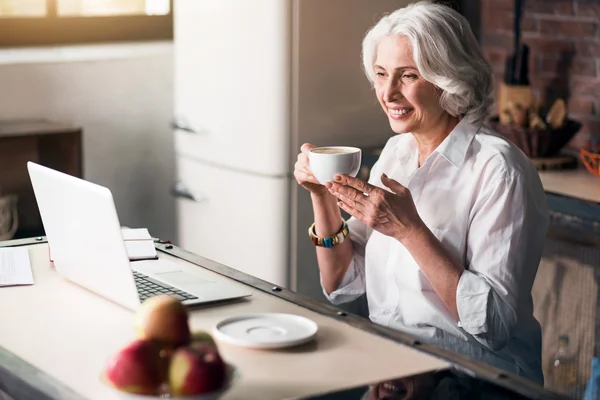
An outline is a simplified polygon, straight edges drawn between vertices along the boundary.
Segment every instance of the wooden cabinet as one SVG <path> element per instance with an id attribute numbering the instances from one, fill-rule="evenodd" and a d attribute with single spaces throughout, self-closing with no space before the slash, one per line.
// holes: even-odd
<path id="1" fill-rule="evenodd" d="M 546 192 L 551 224 L 544 251 L 532 293 L 534 304 L 534 314 L 542 326 L 542 357 L 546 388 L 564 392 L 574 398 L 582 398 L 591 373 L 592 357 L 600 357 L 600 271 L 600 180 L 581 167 L 575 170 L 539 171 Z M 575 360 L 574 381 L 566 388 L 556 382 L 553 376 L 553 359 L 558 349 L 558 339 L 559 335 L 567 335 L 570 341 L 569 345 L 571 354 Z"/>
<path id="2" fill-rule="evenodd" d="M 18 199 L 18 209 L 19 227 L 14 237 L 18 238 L 43 235 L 44 231 L 26 166 L 29 160 L 69 174 L 78 177 L 82 177 L 82 129 L 77 127 L 62 123 L 43 120 L 0 120 L 0 195 L 16 195 Z"/>

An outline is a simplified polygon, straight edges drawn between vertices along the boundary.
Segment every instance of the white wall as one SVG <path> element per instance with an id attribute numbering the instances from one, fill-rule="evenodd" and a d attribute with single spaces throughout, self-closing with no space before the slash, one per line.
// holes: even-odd
<path id="1" fill-rule="evenodd" d="M 133 227 L 147 227 L 152 235 L 176 241 L 175 204 L 168 191 L 175 177 L 173 137 L 169 124 L 173 111 L 173 52 L 171 43 L 107 45 L 47 49 L 7 50 L 0 51 L 0 119 L 27 118 L 44 118 L 66 122 L 83 127 L 84 178 L 108 187 L 113 191 L 121 223 Z"/>

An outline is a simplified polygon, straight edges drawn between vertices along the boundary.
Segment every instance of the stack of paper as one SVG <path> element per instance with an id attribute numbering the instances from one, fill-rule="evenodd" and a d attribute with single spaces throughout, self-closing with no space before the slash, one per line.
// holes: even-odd
<path id="1" fill-rule="evenodd" d="M 28 248 L 24 247 L 14 247 L 10 248 L 0 248 L 0 287 L 6 286 L 25 285 L 30 285 L 34 283 L 29 256 Z"/>
<path id="2" fill-rule="evenodd" d="M 122 233 L 128 255 L 131 261 L 139 260 L 156 259 L 158 258 L 154 244 L 154 240 L 150 235 L 148 229 L 144 228 L 135 229 L 123 228 Z"/>
<path id="3" fill-rule="evenodd" d="M 134 229 L 128 228 L 122 228 L 122 234 L 128 256 L 131 261 L 158 259 L 158 255 L 154 245 L 154 238 L 151 237 L 147 228 L 138 228 Z M 53 261 L 52 254 L 49 248 L 49 253 L 50 261 Z"/>

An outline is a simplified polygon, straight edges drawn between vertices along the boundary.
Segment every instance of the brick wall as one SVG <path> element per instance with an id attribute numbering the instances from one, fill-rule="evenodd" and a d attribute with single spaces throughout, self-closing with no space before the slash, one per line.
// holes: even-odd
<path id="1" fill-rule="evenodd" d="M 600 138 L 600 0 L 526 0 L 521 29 L 523 42 L 530 46 L 529 75 L 535 94 L 543 98 L 568 95 L 569 116 L 585 124 L 578 135 L 569 143 L 569 147 L 577 148 L 584 144 L 589 133 Z M 493 66 L 497 82 L 503 78 L 505 58 L 513 51 L 513 36 L 514 0 L 481 0 L 480 40 L 486 56 Z"/>

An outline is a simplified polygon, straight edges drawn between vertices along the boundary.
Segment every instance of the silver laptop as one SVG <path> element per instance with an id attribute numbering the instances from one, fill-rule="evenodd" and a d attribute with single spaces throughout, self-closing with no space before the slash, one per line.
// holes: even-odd
<path id="1" fill-rule="evenodd" d="M 56 270 L 67 279 L 123 306 L 135 310 L 144 299 L 160 293 L 166 293 L 179 299 L 187 306 L 250 296 L 249 292 L 223 282 L 219 282 L 182 271 L 178 264 L 165 258 L 130 262 L 128 256 L 112 194 L 107 188 L 28 161 L 27 166 Z"/>

